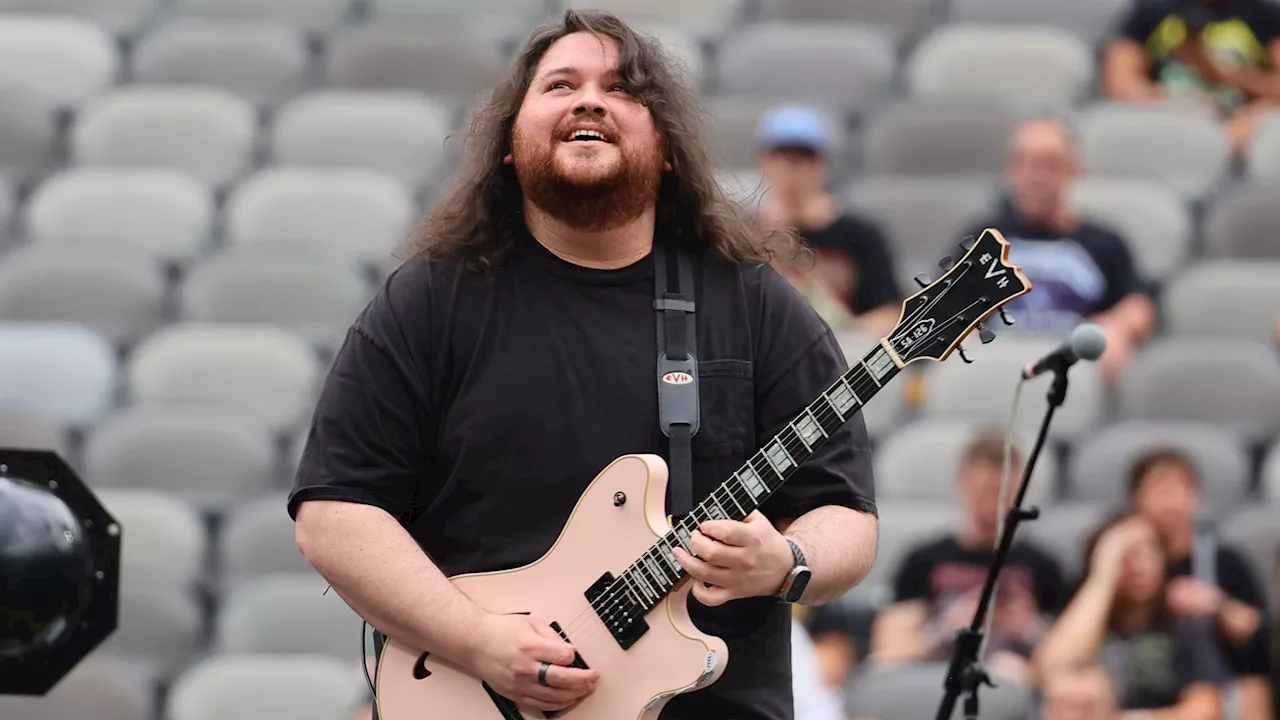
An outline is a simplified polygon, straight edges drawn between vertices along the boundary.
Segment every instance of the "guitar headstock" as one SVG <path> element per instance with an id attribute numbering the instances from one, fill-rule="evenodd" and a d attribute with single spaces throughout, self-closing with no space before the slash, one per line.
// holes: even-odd
<path id="1" fill-rule="evenodd" d="M 917 277 L 923 289 L 905 299 L 898 325 L 885 337 L 903 366 L 919 360 L 943 361 L 956 349 L 965 357 L 960 344 L 974 328 L 979 328 L 983 343 L 995 338 L 981 323 L 997 311 L 1008 325 L 1012 323 L 1002 306 L 1031 291 L 1032 284 L 1019 267 L 1008 262 L 1009 243 L 996 229 L 988 229 L 971 242 L 961 244 L 966 253 L 940 277 L 931 283 Z"/>

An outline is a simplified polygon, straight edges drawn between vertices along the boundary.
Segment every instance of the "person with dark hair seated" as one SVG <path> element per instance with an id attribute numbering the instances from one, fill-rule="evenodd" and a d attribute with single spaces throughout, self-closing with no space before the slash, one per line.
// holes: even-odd
<path id="1" fill-rule="evenodd" d="M 1211 626 L 1232 672 L 1235 676 L 1240 716 L 1246 720 L 1266 720 L 1273 717 L 1270 679 L 1272 659 L 1268 639 L 1266 596 L 1247 560 L 1238 550 L 1219 542 L 1211 532 L 1197 532 L 1197 518 L 1201 494 L 1199 471 L 1189 456 L 1175 448 L 1156 448 L 1145 453 L 1134 464 L 1129 473 L 1129 497 L 1135 511 L 1152 523 L 1168 560 L 1167 573 L 1170 580 L 1168 608 L 1179 617 L 1205 619 Z"/>
<path id="2" fill-rule="evenodd" d="M 1143 515 L 1131 514 L 1117 517 L 1107 523 L 1087 544 L 1085 577 L 1081 585 L 1032 656 L 1033 677 L 1041 686 L 1062 671 L 1093 664 L 1104 668 L 1116 689 L 1124 720 L 1221 720 L 1225 708 L 1221 688 L 1230 677 L 1209 625 L 1204 619 L 1179 617 L 1170 606 L 1165 557 L 1156 529 Z"/>

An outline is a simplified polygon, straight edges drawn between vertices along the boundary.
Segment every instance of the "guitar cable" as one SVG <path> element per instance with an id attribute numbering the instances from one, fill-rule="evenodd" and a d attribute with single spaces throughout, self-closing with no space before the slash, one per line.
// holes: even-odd
<path id="1" fill-rule="evenodd" d="M 997 530 L 993 550 L 998 551 L 1007 516 L 1006 505 L 1011 477 L 1015 425 L 1022 389 L 1026 380 L 1020 378 L 1015 388 L 1004 440 L 1000 490 L 998 499 Z M 1000 581 L 998 575 L 992 589 L 992 607 L 986 615 L 978 661 L 984 664 L 994 618 L 996 602 L 999 593 Z"/>

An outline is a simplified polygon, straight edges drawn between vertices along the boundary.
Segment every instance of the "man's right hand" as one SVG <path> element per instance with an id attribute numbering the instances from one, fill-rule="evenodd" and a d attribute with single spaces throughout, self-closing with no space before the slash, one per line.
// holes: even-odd
<path id="1" fill-rule="evenodd" d="M 599 677 L 599 671 L 568 667 L 574 660 L 576 649 L 551 629 L 550 623 L 529 615 L 486 614 L 476 629 L 474 648 L 467 664 L 471 670 L 489 684 L 495 692 L 522 706 L 544 711 L 562 710 L 595 690 Z M 545 676 L 547 685 L 538 684 L 538 670 L 543 661 L 552 664 Z"/>

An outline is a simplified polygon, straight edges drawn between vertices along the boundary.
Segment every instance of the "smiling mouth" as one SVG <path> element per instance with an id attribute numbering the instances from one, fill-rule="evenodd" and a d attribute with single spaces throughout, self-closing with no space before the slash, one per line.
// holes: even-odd
<path id="1" fill-rule="evenodd" d="M 569 142 L 608 142 L 605 137 L 601 132 L 593 130 L 577 130 L 570 135 Z"/>

